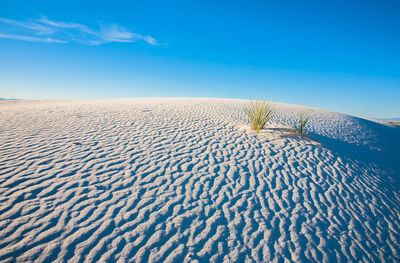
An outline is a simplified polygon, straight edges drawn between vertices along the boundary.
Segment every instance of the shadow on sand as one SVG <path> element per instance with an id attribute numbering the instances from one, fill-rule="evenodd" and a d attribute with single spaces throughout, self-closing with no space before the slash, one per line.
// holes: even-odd
<path id="1" fill-rule="evenodd" d="M 355 117 L 360 124 L 370 128 L 376 138 L 372 144 L 366 145 L 359 143 L 351 143 L 314 133 L 310 134 L 327 148 L 339 156 L 352 161 L 375 164 L 384 169 L 388 169 L 393 172 L 394 178 L 398 184 L 400 181 L 400 164 L 399 160 L 400 152 L 400 127 L 395 126 L 395 127 L 388 126 L 371 121 Z"/>

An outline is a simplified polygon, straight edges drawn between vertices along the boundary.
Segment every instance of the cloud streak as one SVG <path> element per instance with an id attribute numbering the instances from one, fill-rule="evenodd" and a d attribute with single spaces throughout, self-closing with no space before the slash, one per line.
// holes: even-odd
<path id="1" fill-rule="evenodd" d="M 132 32 L 116 24 L 100 25 L 98 29 L 94 29 L 88 26 L 79 23 L 75 23 L 60 21 L 49 20 L 46 16 L 43 16 L 38 19 L 33 19 L 26 21 L 20 21 L 4 18 L 0 18 L 0 38 L 36 42 L 61 43 L 74 42 L 89 45 L 99 45 L 114 42 L 123 42 L 127 43 L 132 42 L 143 41 L 151 45 L 159 45 L 156 39 L 148 35 L 147 36 Z"/>
<path id="2" fill-rule="evenodd" d="M 27 41 L 32 42 L 38 42 L 57 43 L 66 43 L 66 41 L 57 39 L 49 38 L 44 38 L 28 36 L 21 35 L 5 34 L 0 33 L 0 38 L 10 39 L 17 40 Z"/>

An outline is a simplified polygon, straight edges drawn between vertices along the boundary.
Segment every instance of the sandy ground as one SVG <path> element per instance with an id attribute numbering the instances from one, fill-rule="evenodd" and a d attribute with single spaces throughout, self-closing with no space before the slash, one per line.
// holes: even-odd
<path id="1" fill-rule="evenodd" d="M 120 100 L 26 101 L 6 101 L 0 103 L 0 262 L 65 262 L 125 262 L 129 261 L 144 262 L 273 262 L 295 261 L 334 262 L 339 261 L 400 262 L 400 171 L 399 166 L 400 126 L 392 127 L 346 115 L 312 108 L 275 103 L 276 114 L 268 128 L 258 135 L 246 129 L 248 122 L 241 109 L 246 101 L 215 99 L 126 99 Z M 301 112 L 309 115 L 308 137 L 298 137 L 293 129 Z"/>

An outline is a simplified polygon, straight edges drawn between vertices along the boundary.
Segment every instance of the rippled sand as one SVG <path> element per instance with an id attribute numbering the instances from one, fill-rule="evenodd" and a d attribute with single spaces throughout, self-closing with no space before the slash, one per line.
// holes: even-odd
<path id="1" fill-rule="evenodd" d="M 239 262 L 328 261 L 400 261 L 400 171 L 398 162 L 400 145 L 400 129 L 346 115 L 312 108 L 276 103 L 276 115 L 268 127 L 259 136 L 247 129 L 248 122 L 242 110 L 246 101 L 217 99 L 126 99 L 122 100 L 10 101 L 0 103 L 0 262 L 52 261 L 91 262 L 97 261 L 112 262 L 134 261 L 139 262 Z M 298 136 L 292 129 L 302 111 L 310 116 L 308 137 Z"/>

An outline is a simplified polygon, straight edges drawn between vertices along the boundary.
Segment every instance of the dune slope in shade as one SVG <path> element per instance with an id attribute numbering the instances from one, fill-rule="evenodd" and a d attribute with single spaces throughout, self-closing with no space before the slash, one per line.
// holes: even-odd
<path id="1" fill-rule="evenodd" d="M 310 115 L 309 132 L 317 141 L 287 137 L 265 137 L 242 131 L 238 127 L 249 123 L 241 108 L 246 101 L 214 99 L 128 99 L 124 100 L 60 101 L 15 101 L 0 103 L 0 261 L 9 262 L 39 261 L 108 262 L 191 262 L 195 261 L 230 262 L 283 262 L 284 258 L 294 261 L 383 261 L 394 262 L 400 260 L 400 203 L 399 168 L 396 162 L 399 155 L 399 129 L 333 112 L 285 104 L 276 104 L 277 114 L 272 121 L 272 127 L 295 125 L 300 113 L 305 111 Z"/>

